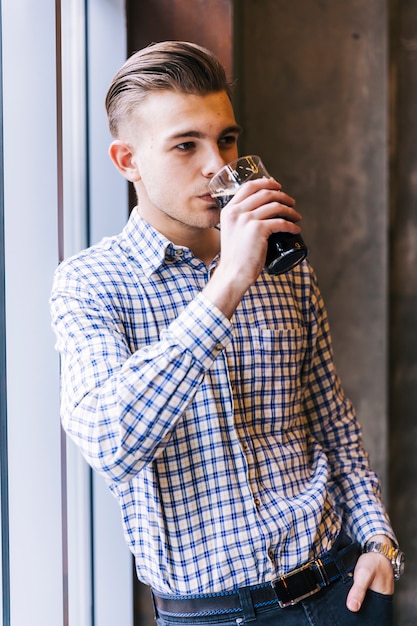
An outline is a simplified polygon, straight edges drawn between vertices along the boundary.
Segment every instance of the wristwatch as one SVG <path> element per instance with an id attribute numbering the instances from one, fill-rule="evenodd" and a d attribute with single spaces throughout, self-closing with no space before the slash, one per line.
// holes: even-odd
<path id="1" fill-rule="evenodd" d="M 381 543 L 373 541 L 370 541 L 365 544 L 364 549 L 364 553 L 375 552 L 381 554 L 387 558 L 391 563 L 393 569 L 394 575 L 394 580 L 399 580 L 402 575 L 404 571 L 405 557 L 404 553 L 400 550 L 388 544 Z"/>

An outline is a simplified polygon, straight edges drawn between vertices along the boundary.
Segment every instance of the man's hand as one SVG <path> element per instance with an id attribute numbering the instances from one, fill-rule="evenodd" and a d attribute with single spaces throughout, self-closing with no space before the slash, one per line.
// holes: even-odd
<path id="1" fill-rule="evenodd" d="M 390 562 L 385 556 L 375 553 L 367 553 L 361 555 L 356 565 L 354 572 L 354 583 L 348 595 L 346 604 L 348 609 L 353 612 L 359 611 L 361 607 L 368 589 L 382 594 L 389 595 L 394 592 L 394 576 L 392 567 Z M 392 541 L 387 536 L 375 536 L 371 540 L 392 545 Z"/>
<path id="2" fill-rule="evenodd" d="M 250 181 L 241 186 L 235 196 L 221 212 L 221 254 L 220 261 L 211 279 L 204 289 L 205 294 L 227 317 L 231 317 L 244 294 L 257 278 L 264 267 L 268 238 L 274 232 L 289 232 L 297 235 L 301 230 L 298 224 L 302 216 L 295 210 L 295 200 L 281 190 L 281 185 L 273 179 L 263 178 Z"/>

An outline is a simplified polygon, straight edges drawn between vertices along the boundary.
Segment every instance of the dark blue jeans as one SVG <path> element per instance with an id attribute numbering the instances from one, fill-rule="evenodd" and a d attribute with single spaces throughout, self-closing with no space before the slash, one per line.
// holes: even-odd
<path id="1" fill-rule="evenodd" d="M 282 609 L 278 607 L 253 610 L 249 603 L 244 610 L 234 611 L 233 614 L 211 615 L 196 618 L 166 617 L 157 616 L 156 622 L 158 626 L 252 626 L 392 626 L 393 622 L 392 596 L 379 594 L 369 590 L 361 610 L 357 613 L 350 612 L 346 607 L 346 599 L 352 584 L 352 578 L 345 581 L 340 580 L 307 599 L 295 605 Z"/>

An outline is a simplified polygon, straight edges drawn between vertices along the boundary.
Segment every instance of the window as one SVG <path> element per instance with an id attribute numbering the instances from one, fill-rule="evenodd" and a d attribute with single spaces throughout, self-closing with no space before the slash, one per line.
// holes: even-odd
<path id="1" fill-rule="evenodd" d="M 1 109 L 3 125 L 2 148 L 3 195 L 0 199 L 0 338 L 1 501 L 2 626 L 37 623 L 46 626 L 109 626 L 116 622 L 131 625 L 133 608 L 131 557 L 123 539 L 118 506 L 100 479 L 94 477 L 75 449 L 62 436 L 59 420 L 59 363 L 50 326 L 48 302 L 53 272 L 59 260 L 58 251 L 61 231 L 61 254 L 66 256 L 108 234 L 119 231 L 127 216 L 127 188 L 107 157 L 108 137 L 103 100 L 109 81 L 127 54 L 123 0 L 38 0 L 1 0 L 1 46 L 2 78 Z"/>

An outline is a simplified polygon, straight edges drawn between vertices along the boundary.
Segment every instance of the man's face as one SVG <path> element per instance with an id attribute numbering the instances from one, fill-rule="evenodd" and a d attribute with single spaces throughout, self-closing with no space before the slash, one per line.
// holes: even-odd
<path id="1" fill-rule="evenodd" d="M 130 143 L 139 176 L 135 184 L 140 214 L 155 227 L 173 240 L 180 241 L 182 232 L 190 233 L 213 227 L 219 222 L 219 210 L 207 190 L 207 182 L 225 164 L 238 156 L 237 143 L 239 132 L 230 100 L 225 92 L 217 92 L 205 96 L 191 95 L 168 91 L 159 91 L 149 95 L 141 105 L 138 114 L 137 122 L 130 125 L 131 132 Z"/>

